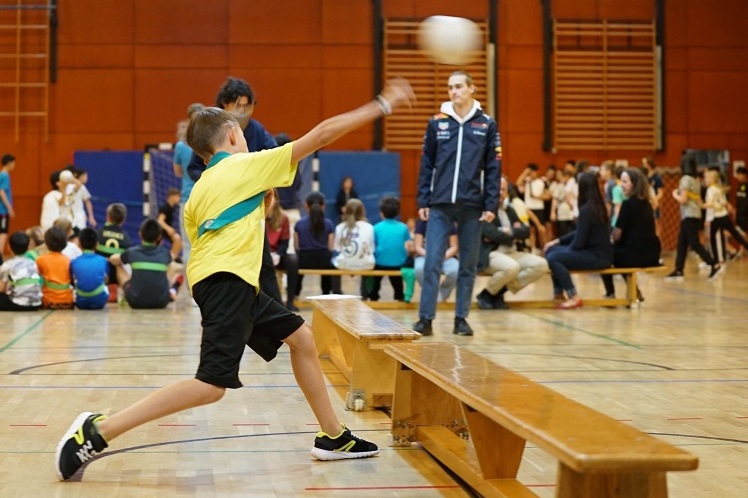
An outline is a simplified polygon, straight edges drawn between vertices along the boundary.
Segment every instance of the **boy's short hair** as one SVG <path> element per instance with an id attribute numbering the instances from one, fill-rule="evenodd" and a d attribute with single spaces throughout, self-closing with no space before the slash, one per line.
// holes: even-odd
<path id="1" fill-rule="evenodd" d="M 240 129 L 239 123 L 233 115 L 222 109 L 211 107 L 195 113 L 189 123 L 186 134 L 186 139 L 187 143 L 197 155 L 204 159 L 212 156 L 217 147 L 221 145 L 226 128 L 233 125 Z"/>
<path id="2" fill-rule="evenodd" d="M 534 163 L 528 163 L 527 167 L 529 170 L 537 172 L 539 169 L 538 165 Z"/>
<path id="3" fill-rule="evenodd" d="M 170 187 L 167 193 L 167 197 L 169 197 L 177 195 L 181 197 L 181 190 L 175 187 Z"/>
<path id="4" fill-rule="evenodd" d="M 736 173 L 736 174 L 741 175 L 748 175 L 748 168 L 745 167 L 745 166 L 741 166 L 737 168 Z"/>
<path id="5" fill-rule="evenodd" d="M 21 231 L 17 231 L 12 233 L 9 239 L 9 244 L 12 252 L 16 255 L 23 255 L 28 249 L 30 241 L 29 236 L 25 232 Z"/>
<path id="6" fill-rule="evenodd" d="M 385 219 L 393 219 L 397 217 L 400 213 L 400 202 L 397 198 L 390 196 L 386 196 L 381 199 L 379 206 L 381 212 Z"/>
<path id="7" fill-rule="evenodd" d="M 67 236 L 63 230 L 57 227 L 53 226 L 45 232 L 45 236 L 44 237 L 46 245 L 49 250 L 53 252 L 60 252 L 65 249 L 68 242 Z"/>
<path id="8" fill-rule="evenodd" d="M 127 213 L 127 209 L 125 205 L 121 203 L 111 203 L 107 208 L 107 217 L 112 224 L 119 225 L 123 224 L 126 218 Z"/>
<path id="9" fill-rule="evenodd" d="M 94 229 L 86 227 L 82 229 L 79 233 L 78 238 L 80 245 L 83 250 L 93 250 L 96 248 L 98 241 L 98 237 L 97 233 Z"/>
<path id="10" fill-rule="evenodd" d="M 55 171 L 50 174 L 50 183 L 53 190 L 57 190 L 58 188 L 58 184 L 61 171 Z"/>
<path id="11" fill-rule="evenodd" d="M 73 233 L 73 227 L 72 222 L 67 217 L 62 217 L 57 219 L 53 222 L 53 226 L 61 230 L 68 236 Z"/>
<path id="12" fill-rule="evenodd" d="M 29 237 L 30 241 L 34 242 L 35 246 L 39 246 L 44 244 L 44 234 L 40 226 L 36 225 L 38 226 L 33 226 L 26 229 L 25 234 Z"/>
<path id="13" fill-rule="evenodd" d="M 1 162 L 3 167 L 10 163 L 16 160 L 15 156 L 11 154 L 3 154 Z"/>
<path id="14" fill-rule="evenodd" d="M 163 229 L 162 228 L 158 221 L 152 218 L 146 218 L 141 224 L 139 229 L 141 238 L 143 242 L 152 244 L 157 242 L 161 237 Z"/>

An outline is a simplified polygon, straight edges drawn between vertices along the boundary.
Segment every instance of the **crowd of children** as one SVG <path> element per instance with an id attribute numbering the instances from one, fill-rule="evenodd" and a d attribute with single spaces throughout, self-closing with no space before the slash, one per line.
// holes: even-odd
<path id="1" fill-rule="evenodd" d="M 148 218 L 142 223 L 139 233 L 141 244 L 135 246 L 123 227 L 128 212 L 121 202 L 108 205 L 106 223 L 97 231 L 86 183 L 86 171 L 70 166 L 64 170 L 54 172 L 50 178 L 53 189 L 45 197 L 42 210 L 41 225 L 11 233 L 9 239 L 13 257 L 0 265 L 0 311 L 31 311 L 41 309 L 103 309 L 109 301 L 118 301 L 118 285 L 122 290 L 123 299 L 133 308 L 164 308 L 174 300 L 183 281 L 183 275 L 172 277 L 174 256 L 160 244 L 163 236 L 179 236 L 166 230 L 159 220 Z M 8 219 L 13 213 L 8 174 L 12 167 L 3 168 L 4 177 L 0 177 L 0 199 L 5 210 L 0 220 L 6 229 L 0 242 L 4 244 L 7 237 Z"/>

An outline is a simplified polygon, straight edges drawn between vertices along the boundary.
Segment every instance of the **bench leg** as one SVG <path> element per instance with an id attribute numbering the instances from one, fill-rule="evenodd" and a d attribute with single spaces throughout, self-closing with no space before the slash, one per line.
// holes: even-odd
<path id="1" fill-rule="evenodd" d="M 629 274 L 629 278 L 626 279 L 627 283 L 627 299 L 628 303 L 627 306 L 632 306 L 636 303 L 638 299 L 637 290 L 637 272 L 632 272 L 634 273 Z"/>
<path id="2" fill-rule="evenodd" d="M 589 474 L 581 474 L 560 463 L 557 483 L 556 498 L 664 498 L 668 496 L 667 491 L 666 474 L 662 472 L 643 473 Z"/>
<path id="3" fill-rule="evenodd" d="M 462 435 L 467 433 L 467 428 L 459 401 L 430 382 L 401 364 L 397 363 L 393 404 L 392 411 L 392 426 L 391 433 L 392 445 L 408 445 L 415 440 L 415 431 L 417 425 L 442 426 L 446 427 L 455 434 Z"/>
<path id="4" fill-rule="evenodd" d="M 361 392 L 364 397 L 364 403 L 367 408 L 388 407 L 392 405 L 392 395 L 395 383 L 394 372 L 396 361 L 381 349 L 372 349 L 373 345 L 361 340 L 355 340 L 353 358 L 351 365 L 350 390 L 351 396 L 356 392 Z"/>
<path id="5" fill-rule="evenodd" d="M 482 474 L 484 479 L 507 478 L 516 478 L 525 446 L 525 440 L 517 436 L 487 417 L 468 406 L 463 405 L 468 427 L 470 440 L 475 450 Z"/>

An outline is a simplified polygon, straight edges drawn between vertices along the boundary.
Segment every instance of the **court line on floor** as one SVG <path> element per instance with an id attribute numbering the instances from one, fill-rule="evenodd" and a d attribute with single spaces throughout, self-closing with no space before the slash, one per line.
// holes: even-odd
<path id="1" fill-rule="evenodd" d="M 3 353 L 27 335 L 34 330 L 56 310 L 50 310 L 30 326 L 19 335 L 14 338 L 9 342 L 0 348 L 0 353 Z"/>
<path id="2" fill-rule="evenodd" d="M 675 293 L 686 294 L 704 297 L 710 297 L 720 299 L 718 300 L 733 301 L 743 303 L 748 303 L 748 299 L 715 294 L 701 291 L 686 289 L 679 287 L 674 287 L 669 285 L 665 285 L 658 288 L 668 290 Z"/>
<path id="3" fill-rule="evenodd" d="M 588 335 L 596 337 L 625 346 L 641 350 L 645 349 L 644 347 L 624 341 L 602 334 L 598 334 L 594 332 L 567 324 L 556 320 L 550 319 L 524 311 L 520 311 L 520 313 L 554 325 L 568 329 L 572 331 L 581 332 Z"/>

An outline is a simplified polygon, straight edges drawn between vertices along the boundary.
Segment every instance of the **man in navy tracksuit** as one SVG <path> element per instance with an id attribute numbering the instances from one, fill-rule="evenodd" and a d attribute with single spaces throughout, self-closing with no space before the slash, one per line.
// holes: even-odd
<path id="1" fill-rule="evenodd" d="M 460 270 L 458 275 L 455 317 L 453 333 L 472 336 L 473 332 L 466 320 L 471 302 L 480 244 L 480 221 L 493 221 L 498 205 L 501 146 L 496 122 L 481 110 L 479 102 L 473 99 L 475 88 L 471 77 L 463 71 L 456 71 L 448 78 L 448 92 L 451 101 L 442 104 L 440 112 L 430 120 L 425 133 L 418 185 L 417 201 L 419 217 L 428 223 L 426 237 L 428 242 L 424 267 L 423 286 L 419 309 L 419 319 L 412 328 L 424 335 L 432 334 L 432 321 L 435 316 L 440 276 L 439 270 L 447 245 L 452 224 L 456 221 L 458 229 Z"/>

